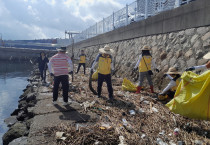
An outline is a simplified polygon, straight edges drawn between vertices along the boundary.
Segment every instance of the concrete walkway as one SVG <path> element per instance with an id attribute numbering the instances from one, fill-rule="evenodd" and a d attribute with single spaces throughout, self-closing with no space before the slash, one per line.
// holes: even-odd
<path id="1" fill-rule="evenodd" d="M 35 116 L 31 125 L 29 134 L 28 139 L 28 144 L 34 144 L 32 145 L 41 144 L 56 144 L 56 142 L 54 142 L 49 138 L 47 142 L 44 138 L 44 134 L 40 135 L 36 135 L 44 130 L 44 128 L 50 127 L 55 127 L 61 124 L 68 124 L 81 123 L 85 123 L 89 121 L 97 119 L 97 115 L 91 112 L 85 112 L 85 114 L 80 104 L 76 102 L 69 100 L 70 104 L 71 105 L 64 106 L 62 105 L 63 101 L 61 96 L 59 96 L 58 100 L 58 104 L 54 105 L 52 103 L 52 94 L 51 89 L 47 87 L 41 86 L 38 91 L 40 93 L 37 97 L 37 103 L 35 107 L 31 108 L 32 109 Z"/>

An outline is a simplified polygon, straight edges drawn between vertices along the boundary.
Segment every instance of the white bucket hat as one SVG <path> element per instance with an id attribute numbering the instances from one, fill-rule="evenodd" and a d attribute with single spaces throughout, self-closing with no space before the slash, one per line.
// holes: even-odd
<path id="1" fill-rule="evenodd" d="M 100 53 L 109 54 L 113 54 L 114 52 L 113 48 L 112 50 L 108 45 L 105 45 L 104 48 L 100 48 L 99 51 Z"/>
<path id="2" fill-rule="evenodd" d="M 210 52 L 207 53 L 207 54 L 202 57 L 205 59 L 210 59 Z"/>

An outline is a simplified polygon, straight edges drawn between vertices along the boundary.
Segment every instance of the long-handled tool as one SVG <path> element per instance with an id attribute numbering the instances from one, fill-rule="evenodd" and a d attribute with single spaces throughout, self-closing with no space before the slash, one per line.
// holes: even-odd
<path id="1" fill-rule="evenodd" d="M 72 66 L 73 68 L 71 76 L 72 76 L 72 83 L 74 79 L 74 62 L 73 64 L 74 59 L 74 55 L 73 54 L 71 58 L 72 62 Z"/>

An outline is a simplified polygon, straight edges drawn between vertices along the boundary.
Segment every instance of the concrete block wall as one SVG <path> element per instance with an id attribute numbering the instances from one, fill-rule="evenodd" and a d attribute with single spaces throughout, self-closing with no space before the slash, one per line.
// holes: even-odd
<path id="1" fill-rule="evenodd" d="M 160 79 L 163 75 L 170 67 L 174 66 L 178 68 L 182 73 L 187 67 L 204 64 L 208 61 L 202 58 L 206 53 L 210 51 L 210 26 L 206 27 L 193 28 L 180 31 L 163 34 L 160 34 L 142 37 L 137 38 L 129 40 L 111 43 L 108 43 L 110 47 L 115 50 L 114 59 L 115 64 L 115 68 L 117 71 L 116 75 L 122 77 L 126 77 L 134 81 L 136 77 L 137 73 L 131 76 L 132 72 L 132 69 L 135 65 L 141 52 L 142 46 L 147 45 L 151 47 L 151 53 L 160 72 L 161 73 L 154 73 L 153 78 L 155 85 L 159 83 Z M 75 48 L 75 53 L 78 57 L 81 49 L 84 49 L 89 59 L 88 64 L 89 66 L 93 60 L 94 60 L 98 53 L 98 49 L 104 47 L 105 44 L 102 45 L 92 46 L 84 48 Z"/>
<path id="2" fill-rule="evenodd" d="M 89 60 L 88 64 L 90 65 L 93 60 L 94 60 L 98 53 L 98 49 L 104 47 L 105 44 L 109 44 L 115 51 L 114 57 L 115 67 L 117 71 L 116 75 L 122 77 L 126 77 L 132 80 L 136 81 L 137 73 L 133 75 L 131 71 L 135 65 L 141 52 L 140 49 L 145 45 L 149 45 L 151 48 L 151 52 L 156 64 L 161 71 L 160 73 L 154 73 L 153 77 L 155 84 L 159 85 L 160 79 L 163 75 L 169 68 L 173 66 L 177 67 L 180 71 L 184 71 L 188 67 L 196 65 L 200 65 L 204 64 L 208 61 L 201 58 L 203 55 L 210 51 L 210 0 L 198 0 L 191 3 L 172 10 L 163 12 L 158 15 L 154 16 L 142 21 L 131 24 L 125 27 L 120 28 L 110 32 L 97 36 L 75 44 L 74 47 L 74 55 L 78 56 L 81 49 L 85 50 Z M 69 52 L 71 56 L 71 46 L 69 46 Z"/>

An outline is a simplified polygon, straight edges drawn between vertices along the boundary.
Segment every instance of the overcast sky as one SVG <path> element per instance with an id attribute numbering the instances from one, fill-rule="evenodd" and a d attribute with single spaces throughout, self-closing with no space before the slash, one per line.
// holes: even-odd
<path id="1" fill-rule="evenodd" d="M 65 38 L 65 30 L 77 31 L 81 31 L 98 22 L 107 17 L 111 15 L 113 12 L 125 7 L 126 3 L 129 4 L 136 0 L 0 0 L 0 34 L 4 40 L 28 40 L 35 39 L 58 38 Z"/>

